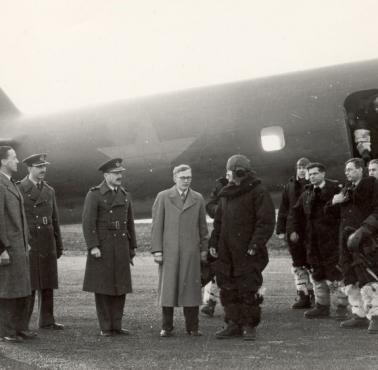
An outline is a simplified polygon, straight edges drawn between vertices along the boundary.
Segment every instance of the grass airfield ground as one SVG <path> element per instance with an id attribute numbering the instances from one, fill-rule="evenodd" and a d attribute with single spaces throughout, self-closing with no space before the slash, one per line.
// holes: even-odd
<path id="1" fill-rule="evenodd" d="M 14 345 L 0 343 L 0 369 L 7 369 L 147 369 L 311 369 L 378 369 L 377 336 L 367 334 L 366 330 L 345 330 L 338 328 L 338 323 L 331 319 L 309 320 L 303 318 L 303 310 L 290 310 L 295 295 L 290 268 L 290 260 L 285 251 L 280 250 L 278 241 L 274 239 L 270 242 L 271 260 L 264 274 L 265 298 L 262 321 L 258 329 L 258 339 L 254 342 L 244 342 L 238 338 L 227 340 L 215 340 L 214 334 L 222 325 L 221 309 L 217 307 L 215 318 L 200 317 L 200 328 L 204 335 L 200 338 L 185 335 L 181 309 L 175 310 L 175 336 L 170 338 L 159 338 L 161 315 L 156 303 L 157 268 L 151 256 L 141 247 L 132 269 L 134 293 L 127 297 L 123 325 L 133 333 L 128 337 L 120 336 L 109 338 L 100 338 L 93 295 L 81 291 L 85 264 L 84 245 L 75 241 L 80 232 L 79 226 L 67 226 L 62 229 L 67 247 L 70 251 L 59 260 L 60 288 L 56 293 L 55 312 L 57 321 L 66 325 L 65 331 L 39 331 L 39 338 Z M 148 236 L 143 234 L 149 227 L 141 225 L 136 232 L 147 240 Z M 36 316 L 34 312 L 31 328 L 36 330 Z"/>

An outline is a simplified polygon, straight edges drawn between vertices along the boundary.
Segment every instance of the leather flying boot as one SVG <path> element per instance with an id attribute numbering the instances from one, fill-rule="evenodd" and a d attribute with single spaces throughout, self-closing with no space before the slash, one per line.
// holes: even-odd
<path id="1" fill-rule="evenodd" d="M 334 319 L 337 321 L 344 321 L 348 320 L 349 312 L 346 306 L 342 305 L 337 305 L 336 311 L 335 312 Z"/>
<path id="2" fill-rule="evenodd" d="M 234 337 L 238 337 L 242 336 L 242 328 L 237 324 L 231 321 L 230 321 L 225 328 L 217 332 L 216 333 L 215 335 L 217 339 L 226 339 Z"/>
<path id="3" fill-rule="evenodd" d="M 214 315 L 215 308 L 216 304 L 216 301 L 209 299 L 207 305 L 203 306 L 201 309 L 201 313 L 202 313 L 210 317 L 213 317 Z"/>
<path id="4" fill-rule="evenodd" d="M 322 305 L 318 303 L 316 303 L 314 308 L 305 312 L 304 315 L 304 317 L 308 319 L 321 318 L 329 317 L 330 313 L 330 306 L 328 305 Z"/>
<path id="5" fill-rule="evenodd" d="M 311 303 L 310 296 L 305 294 L 303 291 L 297 291 L 297 296 L 296 301 L 292 306 L 291 308 L 294 309 L 300 309 L 311 308 Z"/>
<path id="6" fill-rule="evenodd" d="M 247 326 L 243 328 L 243 340 L 246 341 L 252 341 L 256 340 L 256 329 L 255 327 Z"/>
<path id="7" fill-rule="evenodd" d="M 367 328 L 369 325 L 369 320 L 365 317 L 361 317 L 355 314 L 353 314 L 351 318 L 348 320 L 341 322 L 340 325 L 341 328 L 349 329 L 358 328 Z"/>
<path id="8" fill-rule="evenodd" d="M 372 316 L 372 318 L 369 325 L 368 329 L 368 333 L 371 334 L 378 334 L 378 316 Z"/>

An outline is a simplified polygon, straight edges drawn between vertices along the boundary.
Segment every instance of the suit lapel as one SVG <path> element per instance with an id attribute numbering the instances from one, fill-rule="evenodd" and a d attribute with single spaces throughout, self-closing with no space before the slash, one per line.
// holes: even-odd
<path id="1" fill-rule="evenodd" d="M 197 199 L 191 190 L 189 188 L 185 203 L 183 209 L 184 210 L 185 210 L 191 207 L 195 204 L 197 203 Z"/>
<path id="2" fill-rule="evenodd" d="M 178 209 L 183 210 L 183 208 L 184 206 L 180 196 L 176 187 L 177 186 L 174 186 L 170 189 L 169 194 L 169 198 L 171 201 Z"/>

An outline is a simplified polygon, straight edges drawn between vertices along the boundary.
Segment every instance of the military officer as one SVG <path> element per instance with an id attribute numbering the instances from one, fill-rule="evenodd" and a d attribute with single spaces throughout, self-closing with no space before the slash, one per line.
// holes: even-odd
<path id="1" fill-rule="evenodd" d="M 133 213 L 129 193 L 121 186 L 122 174 L 125 169 L 122 165 L 122 159 L 115 158 L 101 165 L 99 169 L 104 175 L 104 180 L 101 184 L 90 189 L 85 200 L 82 218 L 84 237 L 87 245 L 88 251 L 83 290 L 95 293 L 96 308 L 100 329 L 100 335 L 106 337 L 118 334 L 128 335 L 129 331 L 121 327 L 126 294 L 132 292 L 130 265 L 135 255 L 136 242 Z"/>
<path id="2" fill-rule="evenodd" d="M 29 256 L 30 260 L 30 269 L 32 294 L 29 301 L 29 321 L 33 311 L 35 300 L 35 294 L 38 290 L 39 324 L 40 328 L 47 329 L 62 330 L 64 326 L 56 322 L 54 316 L 53 290 L 58 288 L 58 283 L 57 260 L 62 255 L 63 247 L 59 223 L 58 213 L 54 189 L 44 181 L 48 164 L 50 163 L 46 161 L 47 154 L 34 154 L 26 158 L 22 161 L 27 167 L 29 174 L 17 184 L 24 199 L 24 204 L 27 221 L 31 236 L 31 240 L 30 244 L 31 248 Z"/>

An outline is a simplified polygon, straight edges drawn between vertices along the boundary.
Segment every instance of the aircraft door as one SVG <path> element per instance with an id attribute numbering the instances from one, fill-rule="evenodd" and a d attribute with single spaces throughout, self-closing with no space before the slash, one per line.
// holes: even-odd
<path id="1" fill-rule="evenodd" d="M 370 89 L 355 92 L 349 95 L 344 101 L 344 105 L 346 116 L 346 122 L 350 138 L 350 142 L 352 147 L 353 156 L 363 158 L 366 164 L 371 159 L 378 158 L 378 89 Z"/>

